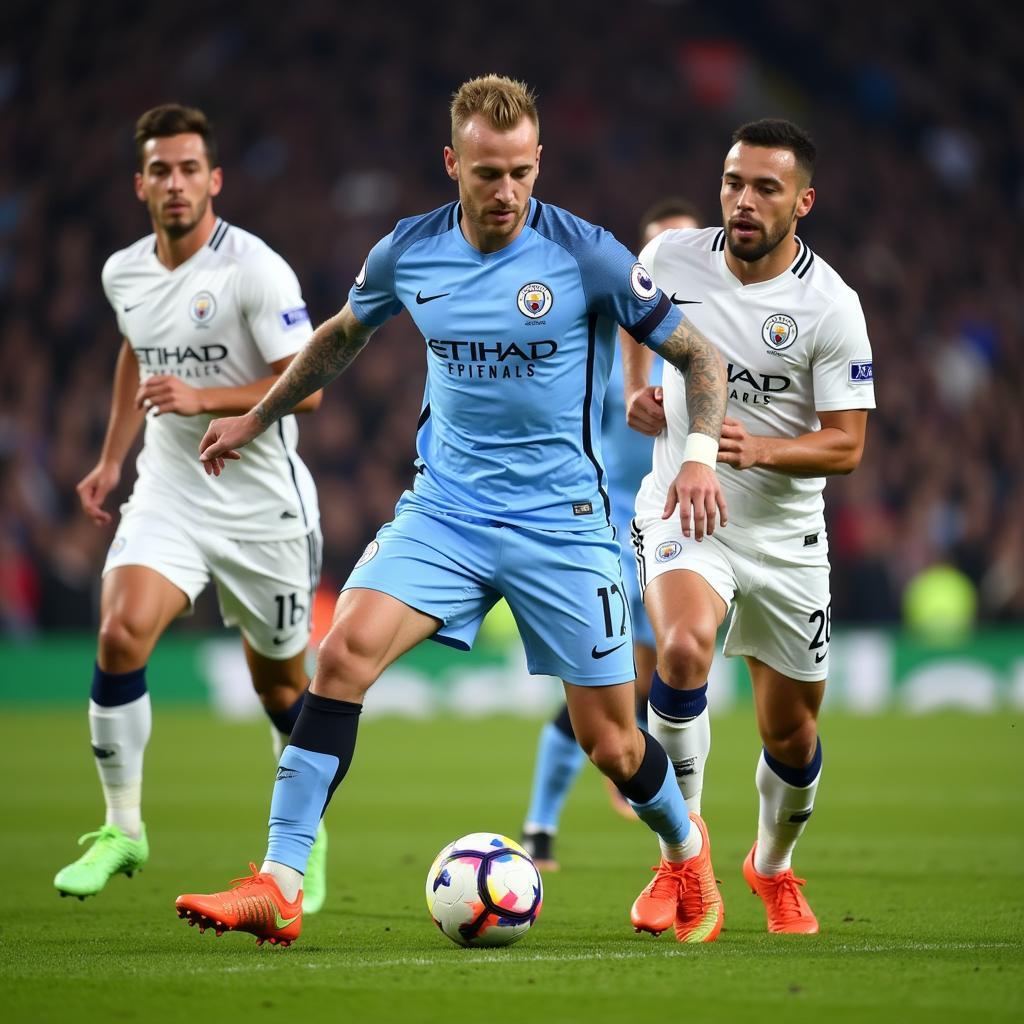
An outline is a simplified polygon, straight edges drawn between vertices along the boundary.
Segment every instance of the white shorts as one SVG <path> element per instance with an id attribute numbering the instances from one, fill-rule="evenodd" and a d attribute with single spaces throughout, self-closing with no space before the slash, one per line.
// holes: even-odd
<path id="1" fill-rule="evenodd" d="M 733 610 L 724 645 L 726 656 L 751 656 L 788 677 L 802 681 L 818 681 L 826 679 L 831 629 L 829 575 L 828 564 L 812 565 L 789 563 L 762 553 L 751 553 L 730 548 L 715 534 L 698 542 L 682 535 L 677 515 L 666 521 L 657 516 L 636 516 L 631 532 L 641 590 L 662 573 L 687 569 L 700 575 Z"/>
<path id="2" fill-rule="evenodd" d="M 122 517 L 108 553 L 102 574 L 122 566 L 141 565 L 160 573 L 188 596 L 191 605 L 213 578 L 223 621 L 229 627 L 237 626 L 253 649 L 272 660 L 285 660 L 305 650 L 310 636 L 313 598 L 319 580 L 323 543 L 318 526 L 302 537 L 279 541 L 244 541 L 228 538 L 171 513 L 127 504 L 122 507 Z"/>

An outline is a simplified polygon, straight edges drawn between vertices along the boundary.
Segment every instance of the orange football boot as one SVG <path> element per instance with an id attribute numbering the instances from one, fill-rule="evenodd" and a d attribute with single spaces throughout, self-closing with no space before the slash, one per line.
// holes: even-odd
<path id="1" fill-rule="evenodd" d="M 258 946 L 265 941 L 287 947 L 300 935 L 302 920 L 302 892 L 292 904 L 285 900 L 273 876 L 259 871 L 254 863 L 249 863 L 251 875 L 233 880 L 229 890 L 212 894 L 187 894 L 179 896 L 176 901 L 177 916 L 188 920 L 190 926 L 198 925 L 201 933 L 211 926 L 218 937 L 228 930 L 248 932 L 256 936 Z"/>
<path id="2" fill-rule="evenodd" d="M 755 842 L 743 864 L 743 874 L 753 893 L 760 897 L 765 905 L 769 933 L 817 934 L 819 930 L 818 921 L 799 888 L 805 885 L 805 880 L 796 877 L 791 869 L 770 876 L 759 874 L 754 867 Z"/>
<path id="3" fill-rule="evenodd" d="M 679 942 L 694 943 L 711 942 L 717 938 L 724 922 L 724 907 L 711 864 L 710 843 L 706 827 L 700 816 L 690 813 L 690 819 L 701 831 L 703 842 L 700 854 L 680 863 L 672 863 L 662 858 L 655 876 L 633 904 L 630 917 L 636 931 L 648 931 L 656 936 L 673 924 Z"/>

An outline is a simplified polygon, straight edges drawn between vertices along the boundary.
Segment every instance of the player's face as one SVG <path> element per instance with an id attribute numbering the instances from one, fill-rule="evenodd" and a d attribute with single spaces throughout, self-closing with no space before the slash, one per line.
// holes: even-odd
<path id="1" fill-rule="evenodd" d="M 195 228 L 207 215 L 211 198 L 219 194 L 223 182 L 220 168 L 210 168 L 202 137 L 196 133 L 184 133 L 179 135 L 149 139 L 143 147 L 143 169 L 135 175 L 136 196 L 146 204 L 155 228 L 174 238 L 183 237 Z"/>
<path id="2" fill-rule="evenodd" d="M 510 132 L 493 129 L 480 115 L 473 115 L 459 133 L 455 147 L 445 147 L 444 155 L 447 174 L 458 183 L 463 213 L 463 229 L 468 240 L 483 252 L 494 252 L 510 243 L 521 231 L 539 169 L 541 147 L 538 143 L 537 129 L 529 118 L 525 116 Z"/>
<path id="3" fill-rule="evenodd" d="M 807 185 L 791 150 L 751 145 L 740 142 L 733 146 L 726 157 L 722 181 L 721 200 L 723 219 L 730 251 L 737 258 L 745 262 L 756 262 L 769 254 L 795 232 L 796 221 L 810 210 L 814 197 L 814 189 Z"/>

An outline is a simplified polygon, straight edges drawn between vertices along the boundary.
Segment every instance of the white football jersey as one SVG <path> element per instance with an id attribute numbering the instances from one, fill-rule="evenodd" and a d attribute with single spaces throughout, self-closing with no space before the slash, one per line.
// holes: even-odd
<path id="1" fill-rule="evenodd" d="M 799 240 L 795 260 L 781 275 L 764 282 L 744 286 L 729 270 L 725 260 L 726 232 L 720 228 L 666 230 L 647 245 L 640 257 L 661 289 L 721 352 L 728 371 L 729 391 L 727 415 L 741 421 L 751 435 L 789 438 L 820 429 L 817 411 L 874 409 L 872 353 L 858 296 L 830 266 Z M 729 525 L 716 534 L 726 545 L 767 552 L 774 556 L 802 563 L 819 563 L 827 556 L 823 494 L 825 478 L 800 478 L 762 468 L 738 470 L 720 463 L 717 468 L 728 506 Z M 637 501 L 637 511 L 662 510 L 669 486 L 678 473 L 689 428 L 683 375 L 666 366 L 663 383 L 667 428 L 656 438 L 652 472 L 644 479 Z"/>
<path id="2" fill-rule="evenodd" d="M 207 244 L 173 271 L 158 261 L 154 234 L 110 256 L 104 267 L 101 281 L 122 332 L 135 351 L 141 378 L 172 373 L 196 388 L 242 386 L 272 374 L 269 363 L 297 352 L 311 335 L 311 326 L 297 278 L 286 262 L 257 237 L 218 219 Z M 243 449 L 241 461 L 228 462 L 222 477 L 208 476 L 198 458 L 199 444 L 214 416 L 152 415 L 146 419 L 144 445 L 137 462 L 138 477 L 130 501 L 131 506 L 172 505 L 181 516 L 234 538 L 283 540 L 306 534 L 320 521 L 315 489 L 310 473 L 296 453 L 298 430 L 294 415 L 285 416 Z"/>

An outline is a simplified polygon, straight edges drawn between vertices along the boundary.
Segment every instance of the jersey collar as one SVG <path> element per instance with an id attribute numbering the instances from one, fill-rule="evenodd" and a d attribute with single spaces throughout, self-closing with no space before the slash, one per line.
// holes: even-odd
<path id="1" fill-rule="evenodd" d="M 798 236 L 794 236 L 797 246 L 796 254 L 792 262 L 784 271 L 773 278 L 752 284 L 745 285 L 731 272 L 726 262 L 725 243 L 720 251 L 719 272 L 728 287 L 750 293 L 766 292 L 790 284 L 793 276 L 803 279 L 811 267 L 815 259 L 814 254 Z"/>
<path id="2" fill-rule="evenodd" d="M 531 196 L 523 227 L 519 234 L 513 242 L 496 252 L 484 254 L 469 243 L 462 232 L 460 224 L 463 214 L 461 203 L 456 203 L 451 230 L 460 249 L 477 262 L 482 264 L 508 256 L 516 252 L 524 244 L 527 237 L 533 230 L 531 226 L 538 208 L 538 201 Z"/>

